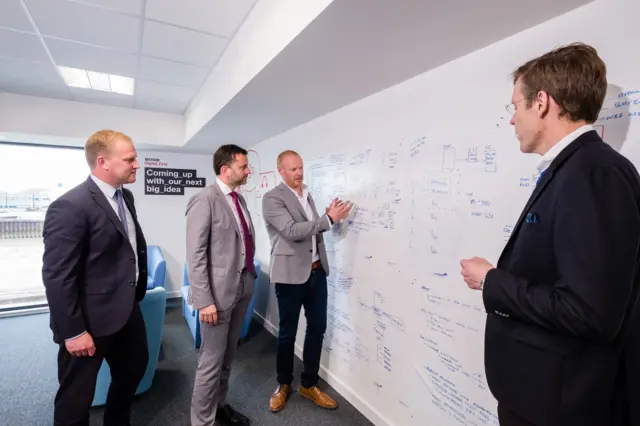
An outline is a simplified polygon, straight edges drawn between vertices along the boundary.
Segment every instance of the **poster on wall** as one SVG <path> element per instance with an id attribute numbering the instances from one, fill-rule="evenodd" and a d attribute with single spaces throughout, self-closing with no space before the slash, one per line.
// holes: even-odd
<path id="1" fill-rule="evenodd" d="M 144 172 L 145 180 L 145 195 L 184 195 L 184 188 L 202 188 L 206 186 L 206 178 L 197 176 L 197 170 L 193 169 L 186 169 L 168 168 L 168 163 L 160 161 L 158 158 L 145 158 L 145 166 Z M 157 166 L 166 166 L 164 167 L 146 167 L 150 165 Z"/>

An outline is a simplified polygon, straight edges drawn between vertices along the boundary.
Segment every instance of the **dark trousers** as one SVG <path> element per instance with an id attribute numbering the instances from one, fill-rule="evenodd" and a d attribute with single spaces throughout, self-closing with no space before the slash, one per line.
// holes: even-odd
<path id="1" fill-rule="evenodd" d="M 312 387 L 318 383 L 318 375 L 323 341 L 327 323 L 327 279 L 325 271 L 320 267 L 313 270 L 308 280 L 303 284 L 276 284 L 275 289 L 278 303 L 279 317 L 279 330 L 277 342 L 277 379 L 280 384 L 290 385 L 293 380 L 294 347 L 301 309 L 304 306 L 307 325 L 303 351 L 303 359 L 304 369 L 301 379 L 302 387 Z"/>
<path id="2" fill-rule="evenodd" d="M 68 352 L 64 343 L 60 344 L 58 356 L 58 372 L 59 388 L 55 397 L 54 414 L 54 426 L 88 426 L 90 407 L 93 400 L 98 373 L 104 359 L 110 364 L 111 382 L 106 402 L 104 421 L 104 426 L 126 426 L 130 424 L 130 412 L 135 392 L 145 372 L 148 362 L 148 351 L 145 324 L 138 303 L 135 303 L 131 316 L 122 329 L 113 335 L 94 338 L 96 350 L 94 356 L 75 357 Z"/>
<path id="3" fill-rule="evenodd" d="M 497 409 L 499 421 L 500 426 L 536 426 L 509 410 L 499 404 Z"/>

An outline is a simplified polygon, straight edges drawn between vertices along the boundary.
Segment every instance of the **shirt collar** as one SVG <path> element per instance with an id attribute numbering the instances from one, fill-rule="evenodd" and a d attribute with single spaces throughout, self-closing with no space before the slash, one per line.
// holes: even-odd
<path id="1" fill-rule="evenodd" d="M 541 158 L 537 167 L 539 173 L 543 173 L 553 161 L 560 153 L 563 150 L 572 142 L 578 138 L 578 137 L 587 132 L 593 130 L 593 125 L 587 124 L 578 128 L 564 137 L 546 153 Z"/>
<path id="2" fill-rule="evenodd" d="M 220 177 L 216 177 L 216 181 L 219 187 L 223 193 L 224 195 L 228 195 L 232 192 L 233 192 L 230 187 L 218 178 Z"/>
<path id="3" fill-rule="evenodd" d="M 285 183 L 285 187 L 286 186 L 299 198 L 306 199 L 308 195 L 308 187 L 306 184 L 302 184 L 301 188 L 302 190 L 302 195 L 300 196 L 297 191 Z"/>
<path id="4" fill-rule="evenodd" d="M 116 188 L 105 182 L 96 177 L 95 175 L 91 174 L 90 176 L 91 178 L 107 198 L 114 198 L 115 193 L 117 188 Z"/>

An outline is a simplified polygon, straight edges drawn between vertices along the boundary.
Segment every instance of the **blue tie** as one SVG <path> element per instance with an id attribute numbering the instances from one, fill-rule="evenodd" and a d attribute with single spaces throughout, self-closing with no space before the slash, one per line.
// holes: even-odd
<path id="1" fill-rule="evenodd" d="M 126 212 L 123 197 L 122 189 L 117 189 L 115 195 L 118 207 L 118 211 L 120 219 L 123 225 L 125 232 L 126 233 L 128 237 L 128 229 L 126 217 Z"/>
<path id="2" fill-rule="evenodd" d="M 536 183 L 536 187 L 538 185 L 543 176 L 544 172 L 545 171 L 541 172 L 537 179 Z"/>

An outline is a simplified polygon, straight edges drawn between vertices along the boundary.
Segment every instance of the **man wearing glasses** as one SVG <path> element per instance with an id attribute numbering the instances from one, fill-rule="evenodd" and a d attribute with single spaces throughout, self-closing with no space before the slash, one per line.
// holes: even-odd
<path id="1" fill-rule="evenodd" d="M 496 267 L 478 257 L 461 260 L 461 273 L 469 288 L 481 291 L 487 315 L 485 342 L 485 365 L 488 384 L 498 403 L 498 414 L 501 426 L 611 426 L 640 424 L 628 401 L 638 402 L 637 394 L 640 335 L 635 317 L 640 278 L 638 274 L 640 239 L 640 178 L 633 164 L 602 141 L 592 125 L 598 118 L 607 88 L 606 67 L 594 48 L 578 43 L 556 49 L 519 67 L 515 72 L 512 102 L 508 107 L 522 152 L 540 154 L 538 183 L 517 222 Z"/>

